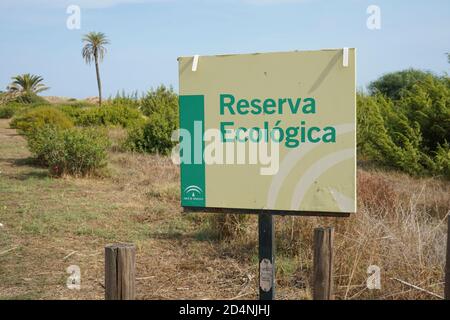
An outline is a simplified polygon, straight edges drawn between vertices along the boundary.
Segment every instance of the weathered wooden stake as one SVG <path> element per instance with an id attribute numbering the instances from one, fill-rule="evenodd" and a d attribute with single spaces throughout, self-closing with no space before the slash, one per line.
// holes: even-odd
<path id="1" fill-rule="evenodd" d="M 105 247 L 105 300 L 135 300 L 135 246 L 132 244 L 113 244 Z"/>
<path id="2" fill-rule="evenodd" d="M 333 253 L 334 229 L 330 227 L 327 228 L 316 228 L 314 231 L 314 250 L 313 273 L 313 300 L 334 300 L 333 291 Z"/>
<path id="3" fill-rule="evenodd" d="M 260 300 L 273 300 L 275 296 L 275 276 L 274 239 L 275 235 L 274 231 L 273 216 L 267 213 L 260 213 L 258 221 L 259 223 L 259 286 Z"/>
<path id="4" fill-rule="evenodd" d="M 446 254 L 445 279 L 445 283 L 444 296 L 445 300 L 450 300 L 450 216 L 447 218 L 448 220 L 447 241 Z"/>

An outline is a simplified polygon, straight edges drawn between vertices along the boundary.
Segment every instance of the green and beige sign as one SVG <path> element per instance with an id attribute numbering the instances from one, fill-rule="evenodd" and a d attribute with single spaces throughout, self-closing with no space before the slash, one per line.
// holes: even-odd
<path id="1" fill-rule="evenodd" d="M 179 58 L 180 102 L 180 131 L 181 204 L 185 207 L 226 208 L 280 211 L 351 213 L 356 211 L 356 196 L 355 81 L 355 49 L 338 49 L 315 51 L 185 57 Z"/>

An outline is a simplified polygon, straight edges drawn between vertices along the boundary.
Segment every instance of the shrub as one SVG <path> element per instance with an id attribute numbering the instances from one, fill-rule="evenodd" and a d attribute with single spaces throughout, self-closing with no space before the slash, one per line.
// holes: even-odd
<path id="1" fill-rule="evenodd" d="M 62 106 L 70 106 L 76 108 L 85 108 L 92 107 L 96 106 L 96 105 L 88 101 L 82 100 L 75 100 L 69 99 L 68 101 L 62 104 L 59 105 Z"/>
<path id="2" fill-rule="evenodd" d="M 67 174 L 77 176 L 83 176 L 95 174 L 107 165 L 107 149 L 109 145 L 109 141 L 105 133 L 97 129 L 87 128 L 78 128 L 60 129 L 48 125 L 34 131 L 32 135 L 28 135 L 27 137 L 30 150 L 42 164 L 47 166 L 53 174 L 59 176 Z"/>
<path id="3" fill-rule="evenodd" d="M 420 152 L 418 148 L 420 144 L 420 129 L 414 124 L 410 126 L 405 116 L 394 111 L 392 102 L 380 95 L 370 96 L 358 95 L 357 121 L 358 123 L 357 140 L 358 154 L 382 165 L 388 167 L 396 168 L 412 174 L 422 174 L 425 169 L 423 165 L 424 155 Z"/>
<path id="4" fill-rule="evenodd" d="M 138 124 L 143 123 L 144 119 L 141 113 L 137 109 L 130 107 L 118 105 L 105 105 L 101 107 L 82 108 L 70 107 L 64 107 L 63 111 L 67 113 L 72 118 L 76 125 L 83 126 L 120 126 L 127 128 Z"/>
<path id="5" fill-rule="evenodd" d="M 407 120 L 411 126 L 416 123 L 419 127 L 422 140 L 421 146 L 428 155 L 437 150 L 437 146 L 446 142 L 450 142 L 450 83 L 440 78 L 429 75 L 415 84 L 409 89 L 404 91 L 401 99 L 395 102 L 397 112 L 405 115 Z"/>
<path id="6" fill-rule="evenodd" d="M 25 112 L 25 113 L 15 117 L 11 123 L 11 127 L 17 129 L 24 134 L 28 134 L 37 130 L 47 125 L 62 129 L 73 127 L 72 121 L 61 111 L 55 108 L 51 107 L 39 107 Z"/>
<path id="7" fill-rule="evenodd" d="M 445 178 L 450 179 L 450 143 L 446 143 L 442 145 L 438 145 L 434 160 L 435 166 L 435 174 L 440 174 L 444 176 Z"/>
<path id="8" fill-rule="evenodd" d="M 130 129 L 128 137 L 125 143 L 125 148 L 132 151 L 164 154 L 168 154 L 176 143 L 171 140 L 172 132 L 177 129 L 177 118 L 167 110 L 166 112 L 158 113 L 160 112 L 153 113 L 145 124 L 136 126 Z"/>
<path id="9" fill-rule="evenodd" d="M 178 111 L 178 95 L 174 92 L 172 87 L 167 88 L 163 85 L 161 85 L 155 89 L 157 90 L 151 90 L 142 98 L 141 105 L 141 109 L 144 115 L 149 116 L 155 113 L 160 113 L 165 110 L 170 110 L 168 111 L 176 115 Z"/>
<path id="10" fill-rule="evenodd" d="M 132 93 L 128 94 L 124 91 L 120 92 L 117 92 L 116 96 L 113 98 L 109 98 L 107 102 L 110 105 L 115 105 L 131 107 L 136 109 L 140 107 L 141 102 L 137 91 L 133 91 Z"/>
<path id="11" fill-rule="evenodd" d="M 77 120 L 84 111 L 83 107 L 76 106 L 71 104 L 59 105 L 58 104 L 57 108 L 70 118 L 75 124 L 77 124 Z"/>
<path id="12" fill-rule="evenodd" d="M 175 144 L 171 139 L 173 131 L 178 128 L 178 95 L 174 93 L 172 87 L 168 89 L 162 85 L 155 90 L 150 90 L 142 100 L 142 104 L 141 109 L 144 115 L 148 116 L 148 120 L 143 124 L 133 127 L 129 131 L 129 136 L 126 142 L 126 148 L 133 151 L 155 153 L 168 154 Z"/>
<path id="13" fill-rule="evenodd" d="M 357 136 L 358 140 L 358 155 L 387 167 L 395 168 L 413 175 L 422 175 L 426 174 L 437 175 L 449 178 L 448 169 L 448 163 L 450 163 L 450 155 L 446 146 L 450 140 L 450 81 L 448 77 L 439 77 L 430 73 L 408 70 L 383 77 L 371 84 L 372 95 L 358 94 L 357 120 L 358 124 Z"/>
<path id="14" fill-rule="evenodd" d="M 26 107 L 24 105 L 16 103 L 9 103 L 5 105 L 0 105 L 0 119 L 9 119 L 16 115 L 19 111 L 24 110 Z"/>
<path id="15" fill-rule="evenodd" d="M 378 79 L 370 83 L 368 87 L 371 94 L 374 95 L 380 93 L 390 98 L 395 100 L 400 99 L 402 95 L 405 90 L 409 90 L 413 85 L 423 80 L 429 76 L 433 76 L 432 73 L 414 69 L 408 69 L 401 71 L 389 73 L 382 76 Z"/>
<path id="16" fill-rule="evenodd" d="M 0 119 L 9 119 L 13 117 L 15 112 L 15 110 L 9 106 L 0 106 Z"/>

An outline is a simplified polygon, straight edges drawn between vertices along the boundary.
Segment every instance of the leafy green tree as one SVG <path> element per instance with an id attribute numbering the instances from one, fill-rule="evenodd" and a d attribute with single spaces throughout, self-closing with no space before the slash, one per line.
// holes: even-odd
<path id="1" fill-rule="evenodd" d="M 25 94 L 36 94 L 43 91 L 50 89 L 43 84 L 43 78 L 40 76 L 27 73 L 27 74 L 18 75 L 12 78 L 12 83 L 7 87 L 8 91 L 12 93 Z"/>
<path id="2" fill-rule="evenodd" d="M 398 169 L 414 175 L 431 174 L 450 178 L 450 150 L 449 146 L 450 136 L 450 80 L 448 76 L 437 76 L 431 73 L 414 70 L 408 70 L 394 73 L 389 76 L 384 76 L 373 82 L 370 95 L 359 93 L 357 98 L 358 106 L 357 112 L 358 126 L 357 134 L 358 140 L 358 153 L 360 158 L 374 161 L 379 164 Z"/>
<path id="3" fill-rule="evenodd" d="M 358 105 L 357 112 L 357 122 L 358 126 L 357 135 L 357 146 L 359 156 L 365 159 L 374 161 L 384 166 L 397 168 L 412 174 L 418 174 L 422 172 L 421 160 L 421 156 L 417 151 L 417 146 L 421 135 L 417 136 L 418 128 L 409 128 L 405 117 L 396 115 L 393 109 L 392 101 L 379 94 L 374 96 L 367 96 L 360 93 L 357 97 Z"/>
<path id="4" fill-rule="evenodd" d="M 413 85 L 420 81 L 424 80 L 427 76 L 432 75 L 430 72 L 426 72 L 419 70 L 413 69 L 405 70 L 386 74 L 374 81 L 368 86 L 369 92 L 373 95 L 379 93 L 383 94 L 391 99 L 396 100 L 400 99 L 403 91 L 409 89 Z"/>
<path id="5" fill-rule="evenodd" d="M 84 45 L 82 51 L 82 55 L 84 59 L 87 64 L 95 63 L 95 67 L 96 71 L 97 81 L 99 96 L 99 107 L 102 103 L 102 90 L 101 81 L 100 77 L 99 64 L 103 59 L 107 51 L 106 46 L 109 42 L 105 34 L 100 32 L 91 32 L 83 36 L 82 40 Z"/>
<path id="6" fill-rule="evenodd" d="M 388 152 L 392 149 L 392 143 L 388 142 L 389 138 L 384 123 L 383 117 L 381 115 L 380 108 L 375 99 L 371 96 L 366 95 L 362 93 L 357 93 L 357 146 L 358 156 L 367 159 L 378 161 L 383 160 L 383 149 Z"/>
<path id="7" fill-rule="evenodd" d="M 410 89 L 405 91 L 402 98 L 396 103 L 398 112 L 403 113 L 408 119 L 411 126 L 416 124 L 420 127 L 421 135 L 423 139 L 422 148 L 427 154 L 436 151 L 438 145 L 442 145 L 450 141 L 450 89 L 449 82 L 443 78 L 439 78 L 429 75 L 420 82 L 413 85 Z"/>
<path id="8" fill-rule="evenodd" d="M 436 151 L 435 156 L 434 163 L 435 161 L 435 174 L 440 174 L 449 179 L 450 179 L 450 144 L 446 142 L 445 144 L 441 145 L 439 145 Z"/>

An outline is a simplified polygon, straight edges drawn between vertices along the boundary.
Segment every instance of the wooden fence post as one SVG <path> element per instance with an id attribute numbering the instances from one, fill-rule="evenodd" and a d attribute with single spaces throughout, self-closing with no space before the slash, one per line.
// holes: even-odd
<path id="1" fill-rule="evenodd" d="M 105 300 L 135 300 L 135 246 L 132 244 L 113 244 L 105 247 Z"/>
<path id="2" fill-rule="evenodd" d="M 334 230 L 331 226 L 327 228 L 318 228 L 314 229 L 314 242 L 313 281 L 313 300 L 334 300 L 333 289 L 333 252 Z"/>
<path id="3" fill-rule="evenodd" d="M 445 280 L 444 299 L 446 300 L 450 300 L 450 216 L 446 218 L 448 219 L 447 239 L 446 256 L 445 275 Z"/>

